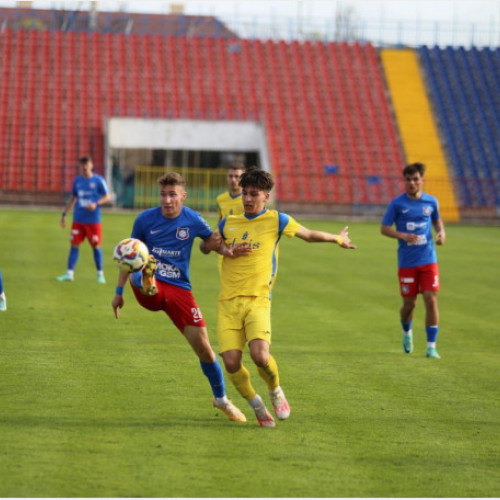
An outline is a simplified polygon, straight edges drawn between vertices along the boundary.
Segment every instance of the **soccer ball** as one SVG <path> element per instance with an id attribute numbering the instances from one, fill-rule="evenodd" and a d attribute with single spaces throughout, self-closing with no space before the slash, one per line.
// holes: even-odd
<path id="1" fill-rule="evenodd" d="M 147 246 L 140 240 L 133 238 L 128 238 L 120 241 L 116 246 L 113 253 L 113 259 L 118 265 L 121 270 L 131 273 L 142 270 L 148 261 L 149 253 Z"/>

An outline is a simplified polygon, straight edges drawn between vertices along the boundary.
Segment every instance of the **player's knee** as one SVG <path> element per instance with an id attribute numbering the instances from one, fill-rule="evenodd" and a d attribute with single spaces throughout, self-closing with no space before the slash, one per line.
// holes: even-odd
<path id="1" fill-rule="evenodd" d="M 222 354 L 223 359 L 225 368 L 228 373 L 234 373 L 238 372 L 241 368 L 242 364 L 241 363 L 241 356 L 235 351 L 229 351 Z"/>
<path id="2" fill-rule="evenodd" d="M 225 359 L 224 363 L 225 369 L 226 369 L 228 373 L 235 373 L 239 371 L 241 367 L 241 362 L 234 360 L 226 361 Z"/>
<path id="3" fill-rule="evenodd" d="M 255 353 L 251 353 L 252 360 L 253 360 L 256 366 L 260 367 L 264 367 L 268 365 L 269 363 L 269 353 L 267 352 L 260 351 Z"/>

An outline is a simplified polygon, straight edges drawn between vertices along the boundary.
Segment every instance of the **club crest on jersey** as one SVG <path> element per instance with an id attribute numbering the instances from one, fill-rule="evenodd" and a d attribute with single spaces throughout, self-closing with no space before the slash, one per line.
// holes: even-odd
<path id="1" fill-rule="evenodd" d="M 176 238 L 180 240 L 185 240 L 189 238 L 189 228 L 185 227 L 178 227 L 177 230 L 176 234 Z"/>
<path id="2" fill-rule="evenodd" d="M 424 206 L 422 210 L 424 215 L 429 216 L 432 214 L 432 207 L 430 206 Z"/>

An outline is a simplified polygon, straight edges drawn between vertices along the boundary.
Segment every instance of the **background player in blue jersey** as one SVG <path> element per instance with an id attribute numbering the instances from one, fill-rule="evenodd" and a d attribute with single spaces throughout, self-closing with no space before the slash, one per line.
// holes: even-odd
<path id="1" fill-rule="evenodd" d="M 71 232 L 67 272 L 55 279 L 59 281 L 74 281 L 74 271 L 79 255 L 79 245 L 87 238 L 93 249 L 93 254 L 97 272 L 97 281 L 102 284 L 106 283 L 103 271 L 103 255 L 100 247 L 102 239 L 101 212 L 100 206 L 108 202 L 110 198 L 107 185 L 103 177 L 93 173 L 93 163 L 90 157 L 84 156 L 79 159 L 79 164 L 82 170 L 82 175 L 77 176 L 73 182 L 72 195 L 69 199 L 62 213 L 60 224 L 62 228 L 66 228 L 66 215 L 74 206 L 73 220 Z"/>
<path id="2" fill-rule="evenodd" d="M 390 203 L 382 220 L 381 233 L 386 236 L 398 239 L 398 273 L 403 304 L 399 314 L 403 330 L 403 348 L 406 353 L 411 353 L 413 349 L 412 322 L 418 294 L 422 292 L 426 313 L 427 357 L 436 358 L 440 357 L 436 349 L 436 342 L 439 329 L 439 316 L 437 294 L 440 285 L 436 251 L 432 236 L 432 227 L 436 228 L 436 245 L 444 245 L 446 236 L 443 222 L 440 216 L 437 198 L 422 191 L 424 180 L 425 166 L 419 162 L 405 166 L 403 170 L 406 192 L 393 199 Z"/>
<path id="3" fill-rule="evenodd" d="M 226 396 L 223 372 L 210 343 L 204 319 L 191 291 L 190 274 L 190 259 L 193 241 L 197 237 L 202 238 L 201 247 L 204 253 L 221 249 L 222 239 L 218 233 L 214 233 L 208 224 L 198 213 L 183 205 L 186 195 L 184 178 L 176 173 L 168 173 L 159 179 L 160 191 L 160 206 L 145 211 L 138 215 L 134 223 L 131 237 L 142 240 L 148 247 L 151 259 L 145 269 L 131 275 L 120 270 L 115 296 L 111 303 L 117 319 L 124 304 L 123 289 L 129 277 L 133 292 L 140 305 L 151 311 L 164 311 L 190 344 L 200 361 L 202 371 L 208 379 L 214 396 L 213 405 L 223 411 L 231 420 L 245 422 L 245 416 Z"/>
<path id="4" fill-rule="evenodd" d="M 5 311 L 7 308 L 7 304 L 6 297 L 4 289 L 3 280 L 2 274 L 0 269 L 0 311 Z"/>
<path id="5" fill-rule="evenodd" d="M 254 410 L 259 426 L 274 427 L 275 423 L 262 398 L 256 391 L 251 382 L 250 372 L 242 363 L 243 351 L 248 343 L 250 356 L 267 387 L 276 416 L 281 420 L 288 419 L 291 410 L 281 386 L 277 362 L 270 352 L 271 336 L 271 292 L 277 275 L 279 243 L 281 236 L 296 237 L 308 242 L 325 242 L 338 244 L 341 248 L 352 249 L 357 248 L 350 242 L 347 226 L 338 234 L 309 229 L 301 225 L 287 214 L 266 208 L 274 182 L 270 173 L 257 168 L 250 168 L 242 174 L 240 181 L 244 213 L 229 215 L 219 223 L 219 231 L 227 246 L 231 248 L 243 247 L 249 249 L 249 255 L 233 258 L 228 254 L 224 255 L 221 270 L 221 286 L 217 309 L 217 335 L 219 347 L 229 377 L 238 391 Z"/>

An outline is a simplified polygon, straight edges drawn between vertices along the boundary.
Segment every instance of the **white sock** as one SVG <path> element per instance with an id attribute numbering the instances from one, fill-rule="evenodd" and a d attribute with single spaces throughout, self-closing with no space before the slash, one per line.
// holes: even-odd
<path id="1" fill-rule="evenodd" d="M 104 276 L 103 270 L 98 270 L 97 272 L 97 276 Z"/>
<path id="2" fill-rule="evenodd" d="M 228 400 L 227 396 L 225 395 L 222 397 L 216 397 L 214 398 L 217 404 L 219 405 L 223 405 L 227 404 Z"/>
<path id="3" fill-rule="evenodd" d="M 253 399 L 248 401 L 249 405 L 255 410 L 256 409 L 260 409 L 265 406 L 261 397 L 257 394 Z"/>
<path id="4" fill-rule="evenodd" d="M 74 277 L 74 270 L 67 270 L 67 274 L 71 277 Z"/>
<path id="5" fill-rule="evenodd" d="M 2 292 L 0 295 L 0 298 L 5 299 L 6 298 L 5 293 L 6 292 Z"/>
<path id="6" fill-rule="evenodd" d="M 436 346 L 436 342 L 427 342 L 427 347 L 429 348 L 433 347 L 434 349 Z"/>

